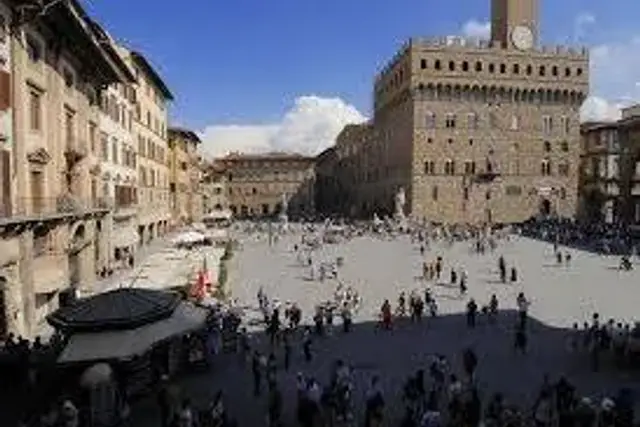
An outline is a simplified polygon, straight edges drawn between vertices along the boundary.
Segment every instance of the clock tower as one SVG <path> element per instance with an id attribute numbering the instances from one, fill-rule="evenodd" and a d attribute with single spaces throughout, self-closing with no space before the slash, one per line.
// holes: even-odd
<path id="1" fill-rule="evenodd" d="M 527 50 L 537 45 L 538 41 L 538 26 L 539 0 L 492 0 L 491 7 L 491 41 L 499 43 L 503 48 L 510 49 Z"/>

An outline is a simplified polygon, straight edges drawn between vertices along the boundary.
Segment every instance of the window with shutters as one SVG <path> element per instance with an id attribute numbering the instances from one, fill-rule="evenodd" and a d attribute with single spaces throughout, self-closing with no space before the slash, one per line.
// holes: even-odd
<path id="1" fill-rule="evenodd" d="M 42 130 L 42 93 L 35 88 L 31 88 L 29 92 L 29 119 L 30 129 L 33 131 L 38 131 Z"/>
<path id="2" fill-rule="evenodd" d="M 7 150 L 2 150 L 0 153 L 0 175 L 2 196 L 0 202 L 1 202 L 0 209 L 0 218 L 10 216 L 12 211 L 11 202 L 11 153 Z"/>
<path id="3" fill-rule="evenodd" d="M 0 111 L 5 111 L 11 107 L 11 76 L 8 72 L 0 70 Z"/>

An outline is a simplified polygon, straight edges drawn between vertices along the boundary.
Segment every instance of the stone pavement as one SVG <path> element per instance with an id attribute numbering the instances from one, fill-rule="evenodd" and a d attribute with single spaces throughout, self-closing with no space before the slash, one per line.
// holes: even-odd
<path id="1" fill-rule="evenodd" d="M 430 354 L 441 353 L 448 356 L 456 370 L 460 370 L 459 357 L 462 349 L 471 345 L 481 358 L 478 373 L 483 397 L 494 391 L 504 392 L 512 401 L 529 402 L 545 373 L 555 377 L 565 373 L 584 395 L 598 397 L 603 390 L 612 392 L 624 385 L 635 388 L 635 376 L 607 370 L 601 373 L 590 373 L 586 356 L 568 353 L 566 346 L 567 332 L 563 328 L 576 321 L 588 321 L 593 311 L 598 310 L 603 318 L 632 320 L 640 298 L 640 289 L 634 287 L 640 277 L 638 271 L 622 272 L 615 270 L 618 261 L 574 251 L 572 264 L 569 268 L 555 266 L 550 246 L 526 239 L 516 239 L 500 248 L 495 254 L 482 256 L 471 254 L 467 243 L 431 248 L 427 257 L 444 256 L 446 278 L 451 265 L 466 269 L 469 275 L 469 292 L 482 306 L 495 292 L 503 309 L 514 309 L 517 292 L 522 291 L 532 300 L 531 313 L 530 353 L 525 357 L 514 355 L 512 350 L 514 311 L 503 312 L 496 327 L 481 323 L 475 331 L 466 329 L 463 312 L 467 299 L 459 298 L 457 289 L 432 285 L 443 316 L 418 325 L 401 324 L 391 334 L 377 329 L 374 319 L 384 298 L 388 298 L 394 307 L 400 288 L 408 291 L 425 286 L 416 277 L 420 272 L 420 257 L 416 248 L 406 239 L 387 241 L 366 237 L 342 244 L 325 247 L 313 256 L 318 261 L 343 256 L 346 262 L 340 276 L 344 282 L 357 288 L 363 299 L 363 308 L 358 315 L 354 332 L 348 335 L 337 333 L 313 343 L 317 356 L 309 365 L 302 362 L 300 348 L 294 347 L 295 361 L 290 373 L 281 372 L 279 380 L 284 390 L 287 419 L 293 420 L 296 371 L 301 371 L 326 383 L 331 362 L 341 357 L 355 367 L 356 396 L 361 397 L 371 376 L 380 372 L 388 398 L 398 407 L 397 392 L 408 375 L 420 367 L 425 368 Z M 265 239 L 245 241 L 242 249 L 235 254 L 236 262 L 241 268 L 233 274 L 232 295 L 248 307 L 255 308 L 257 290 L 262 285 L 267 294 L 280 300 L 299 302 L 308 323 L 315 303 L 332 298 L 336 282 L 319 283 L 305 280 L 306 270 L 297 265 L 291 249 L 295 239 L 283 239 L 275 247 L 269 247 Z M 230 412 L 238 418 L 241 426 L 264 426 L 265 398 L 255 399 L 251 394 L 251 369 L 234 355 L 222 355 L 210 372 L 186 378 L 181 384 L 196 406 L 203 406 L 222 388 Z M 515 286 L 497 283 L 496 260 L 501 252 L 509 265 L 517 265 L 522 282 Z M 135 406 L 132 420 L 135 426 L 157 426 L 157 409 L 150 399 Z M 257 331 L 254 336 L 255 343 L 264 343 L 264 338 Z"/>

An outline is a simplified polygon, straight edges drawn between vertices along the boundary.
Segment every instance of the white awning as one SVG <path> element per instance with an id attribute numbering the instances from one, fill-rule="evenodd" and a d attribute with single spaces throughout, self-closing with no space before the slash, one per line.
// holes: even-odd
<path id="1" fill-rule="evenodd" d="M 139 235 L 137 231 L 131 226 L 126 226 L 128 227 L 116 228 L 113 231 L 113 236 L 112 243 L 113 247 L 118 248 L 122 248 L 136 245 L 139 240 Z"/>

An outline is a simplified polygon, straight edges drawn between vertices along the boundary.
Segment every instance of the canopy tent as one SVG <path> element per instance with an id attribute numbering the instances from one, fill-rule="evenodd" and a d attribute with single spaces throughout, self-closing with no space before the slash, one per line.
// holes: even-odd
<path id="1" fill-rule="evenodd" d="M 73 334 L 58 358 L 59 363 L 93 362 L 117 359 L 124 360 L 143 354 L 156 344 L 172 337 L 189 333 L 198 330 L 205 325 L 208 314 L 207 310 L 186 302 L 181 302 L 168 318 L 150 323 L 133 329 L 83 333 Z"/>
<path id="2" fill-rule="evenodd" d="M 219 209 L 217 210 L 213 210 L 203 216 L 203 221 L 210 220 L 228 220 L 232 219 L 232 213 L 230 210 L 224 209 Z"/>
<path id="3" fill-rule="evenodd" d="M 52 326 L 66 333 L 91 332 L 118 329 L 132 329 L 170 316 L 181 300 L 177 294 L 146 289 L 136 288 L 121 288 L 99 294 L 79 300 L 68 306 L 60 308 L 47 317 L 47 322 Z"/>
<path id="4" fill-rule="evenodd" d="M 176 245 L 185 244 L 192 244 L 204 242 L 207 238 L 207 236 L 200 232 L 196 231 L 188 231 L 181 233 L 172 239 L 172 244 Z"/>

